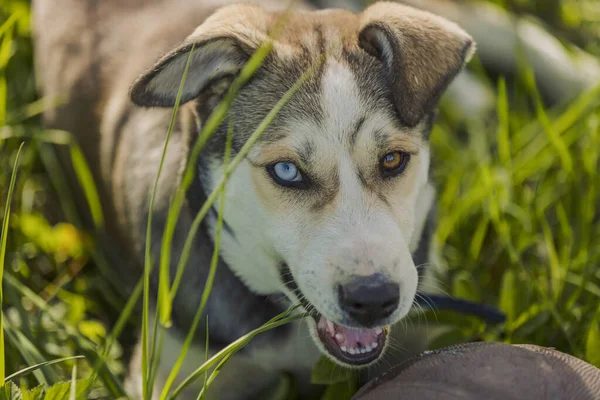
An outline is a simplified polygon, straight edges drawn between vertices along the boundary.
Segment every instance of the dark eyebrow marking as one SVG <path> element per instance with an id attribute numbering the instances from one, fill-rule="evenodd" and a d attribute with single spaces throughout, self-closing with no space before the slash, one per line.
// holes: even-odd
<path id="1" fill-rule="evenodd" d="M 370 189 L 370 186 L 367 181 L 362 171 L 360 170 L 361 169 L 357 170 L 357 177 L 358 177 L 361 184 L 365 189 Z"/>
<path id="2" fill-rule="evenodd" d="M 390 136 L 381 129 L 377 129 L 373 134 L 374 139 L 378 147 L 381 148 L 385 146 Z"/>
<path id="3" fill-rule="evenodd" d="M 350 136 L 350 145 L 353 147 L 355 145 L 356 139 L 360 130 L 365 122 L 366 118 L 367 117 L 363 116 L 361 117 L 360 117 L 356 124 L 354 129 Z"/>
<path id="4" fill-rule="evenodd" d="M 303 164 L 308 165 L 306 164 L 310 164 L 311 160 L 313 157 L 315 150 L 315 146 L 313 142 L 311 141 L 306 141 L 302 147 L 298 149 L 298 156 Z"/>
<path id="5" fill-rule="evenodd" d="M 318 200 L 310 207 L 313 212 L 319 212 L 329 204 L 334 201 L 339 191 L 340 187 L 340 179 L 339 172 L 337 169 L 333 171 L 327 183 L 320 187 Z"/>
<path id="6" fill-rule="evenodd" d="M 392 206 L 391 205 L 389 201 L 384 195 L 381 191 L 376 191 L 376 193 L 379 198 L 384 204 L 391 209 Z"/>
<path id="7" fill-rule="evenodd" d="M 272 144 L 278 141 L 282 140 L 288 136 L 288 132 L 280 130 L 276 130 L 278 131 L 268 132 L 260 137 L 258 141 L 263 143 Z"/>
<path id="8" fill-rule="evenodd" d="M 372 193 L 375 193 L 382 202 L 387 206 L 391 208 L 391 205 L 389 201 L 385 196 L 383 192 L 378 188 L 376 184 L 369 183 L 366 178 L 362 170 L 357 170 L 356 172 L 359 180 L 364 189 Z"/>

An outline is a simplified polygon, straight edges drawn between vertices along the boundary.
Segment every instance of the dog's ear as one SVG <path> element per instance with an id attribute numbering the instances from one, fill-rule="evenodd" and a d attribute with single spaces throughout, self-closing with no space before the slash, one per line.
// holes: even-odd
<path id="1" fill-rule="evenodd" d="M 449 84 L 471 58 L 475 50 L 475 44 L 472 38 L 454 23 L 435 15 L 396 3 L 378 2 L 366 9 L 362 15 L 359 33 L 359 46 L 364 50 L 381 61 L 388 68 L 396 108 L 400 117 L 407 126 L 414 127 L 430 111 L 436 106 L 439 98 Z"/>
<path id="2" fill-rule="evenodd" d="M 183 104 L 195 98 L 214 82 L 224 77 L 236 75 L 254 52 L 268 37 L 268 16 L 261 7 L 250 5 L 235 5 L 222 8 L 210 17 L 189 36 L 184 43 L 163 57 L 148 71 L 137 78 L 130 90 L 130 97 L 136 105 L 147 107 L 170 107 L 174 106 L 187 61 L 193 48 L 189 67 L 180 102 Z"/>

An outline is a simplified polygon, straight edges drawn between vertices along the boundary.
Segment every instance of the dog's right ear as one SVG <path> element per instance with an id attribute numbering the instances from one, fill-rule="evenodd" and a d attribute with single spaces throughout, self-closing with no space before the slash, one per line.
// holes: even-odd
<path id="1" fill-rule="evenodd" d="M 212 83 L 224 77 L 236 75 L 254 52 L 268 37 L 268 17 L 262 8 L 250 5 L 235 5 L 222 8 L 210 17 L 180 46 L 163 57 L 148 71 L 137 78 L 130 90 L 130 96 L 134 104 L 145 107 L 174 107 L 185 67 L 193 47 L 190 64 L 179 104 L 183 104 L 195 98 Z"/>
<path id="2" fill-rule="evenodd" d="M 389 80 L 398 114 L 407 126 L 414 127 L 436 106 L 439 99 L 450 83 L 462 69 L 472 56 L 475 50 L 475 44 L 471 36 L 455 24 L 436 15 L 397 3 L 389 2 L 375 2 L 362 13 L 361 27 L 359 33 L 359 46 L 369 54 L 380 60 L 389 70 Z"/>

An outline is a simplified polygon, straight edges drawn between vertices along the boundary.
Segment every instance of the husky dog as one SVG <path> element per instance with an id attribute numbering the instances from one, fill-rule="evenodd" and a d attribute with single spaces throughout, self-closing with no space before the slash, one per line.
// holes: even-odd
<path id="1" fill-rule="evenodd" d="M 298 377 L 302 393 L 310 393 L 309 373 L 322 353 L 342 366 L 365 367 L 377 365 L 387 351 L 394 325 L 406 317 L 416 297 L 419 276 L 416 266 L 427 262 L 434 195 L 428 176 L 430 157 L 428 139 L 438 99 L 475 51 L 474 41 L 460 27 L 438 16 L 395 3 L 378 2 L 358 13 L 338 9 L 316 10 L 304 3 L 287 15 L 278 1 L 238 4 L 219 1 L 151 0 L 34 0 L 36 63 L 41 94 L 66 99 L 64 104 L 45 113 L 46 126 L 72 131 L 89 159 L 102 198 L 108 235 L 104 246 L 124 259 L 114 269 L 140 277 L 150 196 L 179 86 L 188 58 L 190 63 L 179 111 L 156 195 L 152 233 L 153 260 L 157 260 L 170 201 L 204 123 L 252 54 L 274 34 L 272 51 L 232 102 L 227 117 L 204 148 L 176 228 L 172 247 L 171 280 L 193 218 L 224 173 L 224 153 L 228 127 L 233 127 L 233 157 L 291 85 L 324 54 L 324 61 L 286 104 L 230 178 L 226 191 L 221 257 L 208 305 L 210 350 L 211 354 L 298 302 L 313 317 L 264 333 L 231 359 L 207 393 L 220 399 L 255 398 L 278 382 L 281 373 L 289 372 Z M 200 302 L 212 255 L 218 208 L 216 204 L 197 234 L 173 309 L 173 326 L 167 331 L 155 392 L 159 391 L 174 363 Z M 192 350 L 180 375 L 184 376 L 204 360 L 204 327 L 200 327 Z M 134 399 L 141 397 L 140 348 L 133 357 L 128 387 Z M 154 291 L 159 284 L 156 267 L 150 282 Z"/>

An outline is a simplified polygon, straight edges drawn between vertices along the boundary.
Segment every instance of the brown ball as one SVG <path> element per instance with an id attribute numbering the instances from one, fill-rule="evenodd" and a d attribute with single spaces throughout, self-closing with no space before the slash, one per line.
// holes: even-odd
<path id="1" fill-rule="evenodd" d="M 552 349 L 531 345 L 512 345 L 497 343 L 479 342 L 448 347 L 440 350 L 426 352 L 405 363 L 398 365 L 382 376 L 368 382 L 351 400 L 377 400 L 416 399 L 422 400 L 445 399 L 451 400 L 458 399 L 509 400 L 513 399 L 600 400 L 600 369 L 574 357 Z"/>

